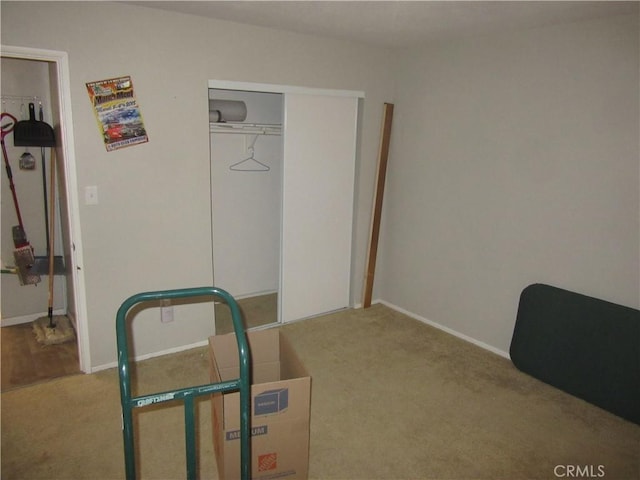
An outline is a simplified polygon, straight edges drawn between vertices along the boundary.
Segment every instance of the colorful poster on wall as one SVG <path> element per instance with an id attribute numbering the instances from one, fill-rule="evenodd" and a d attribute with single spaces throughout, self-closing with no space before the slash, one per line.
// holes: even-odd
<path id="1" fill-rule="evenodd" d="M 87 83 L 86 85 L 103 140 L 107 151 L 112 151 L 134 145 L 148 142 L 148 137 L 139 107 L 135 98 L 132 81 L 130 76 L 110 79 Z"/>

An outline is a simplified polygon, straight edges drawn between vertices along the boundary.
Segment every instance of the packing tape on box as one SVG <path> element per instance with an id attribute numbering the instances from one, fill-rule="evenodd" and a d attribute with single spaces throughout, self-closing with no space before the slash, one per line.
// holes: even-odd
<path id="1" fill-rule="evenodd" d="M 247 116 L 247 108 L 245 102 L 233 100 L 223 100 L 211 99 L 209 102 L 209 122 L 241 122 L 245 120 Z"/>

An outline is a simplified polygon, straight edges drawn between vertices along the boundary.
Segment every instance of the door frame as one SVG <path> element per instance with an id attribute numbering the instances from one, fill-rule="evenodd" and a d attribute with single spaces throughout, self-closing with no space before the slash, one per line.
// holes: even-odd
<path id="1" fill-rule="evenodd" d="M 208 80 L 208 89 L 216 89 L 237 90 L 285 94 L 289 93 L 317 95 L 338 96 L 343 96 L 361 98 L 365 98 L 364 91 L 341 90 L 335 89 L 326 89 L 288 85 L 284 85 L 260 83 L 247 82 L 223 80 Z"/>
<path id="2" fill-rule="evenodd" d="M 74 302 L 75 320 L 78 340 L 79 368 L 83 373 L 91 373 L 91 367 L 89 345 L 89 332 L 87 316 L 85 280 L 82 268 L 83 253 L 81 236 L 78 191 L 77 185 L 76 160 L 74 145 L 71 98 L 71 85 L 68 56 L 67 52 L 36 48 L 1 45 L 1 57 L 46 62 L 55 64 L 56 77 L 52 94 L 57 96 L 59 110 L 61 144 L 57 150 L 58 159 L 63 162 L 62 174 L 65 178 L 67 205 L 69 231 L 66 232 L 71 246 L 70 265 L 68 265 L 67 281 L 71 281 L 72 297 Z"/>

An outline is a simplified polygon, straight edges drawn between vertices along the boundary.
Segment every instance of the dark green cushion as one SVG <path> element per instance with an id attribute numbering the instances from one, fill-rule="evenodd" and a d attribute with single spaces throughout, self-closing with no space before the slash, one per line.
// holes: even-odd
<path id="1" fill-rule="evenodd" d="M 628 420 L 640 424 L 640 311 L 634 309 L 543 284 L 533 284 L 523 290 L 520 299 L 515 327 L 510 348 L 510 355 L 515 367 L 542 381 L 598 406 Z"/>

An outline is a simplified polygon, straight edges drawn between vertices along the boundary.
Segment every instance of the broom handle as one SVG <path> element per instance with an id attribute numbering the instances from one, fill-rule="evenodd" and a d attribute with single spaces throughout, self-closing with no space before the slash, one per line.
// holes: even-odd
<path id="1" fill-rule="evenodd" d="M 7 112 L 2 112 L 0 115 L 2 121 L 7 117 L 11 122 L 0 126 L 0 140 L 5 167 L 6 172 L 8 177 L 11 191 L 20 229 L 24 235 L 24 227 L 22 219 L 15 187 L 13 181 L 13 177 L 5 144 L 5 137 L 14 130 L 15 125 L 17 121 L 15 117 Z"/>
<path id="2" fill-rule="evenodd" d="M 49 252 L 49 237 L 48 206 L 48 202 L 46 170 L 46 164 L 45 147 L 40 147 L 41 155 L 42 177 L 43 191 L 44 209 L 45 215 L 44 214 L 47 255 Z M 41 101 L 39 104 L 39 119 L 42 123 L 44 121 L 43 106 Z"/>
<path id="3" fill-rule="evenodd" d="M 55 158 L 55 148 L 52 148 L 50 162 L 50 176 L 49 205 L 49 257 L 48 306 L 48 314 L 50 321 L 52 320 L 53 310 L 53 298 L 54 276 L 54 258 L 55 224 L 55 210 L 54 206 L 55 196 L 55 173 L 56 169 Z"/>
<path id="4" fill-rule="evenodd" d="M 15 186 L 13 181 L 13 177 L 11 167 L 9 162 L 4 140 L 4 133 L 1 142 L 2 152 L 5 165 L 6 172 L 9 179 L 9 183 L 15 209 L 20 228 L 24 233 L 24 227 L 19 205 Z"/>

